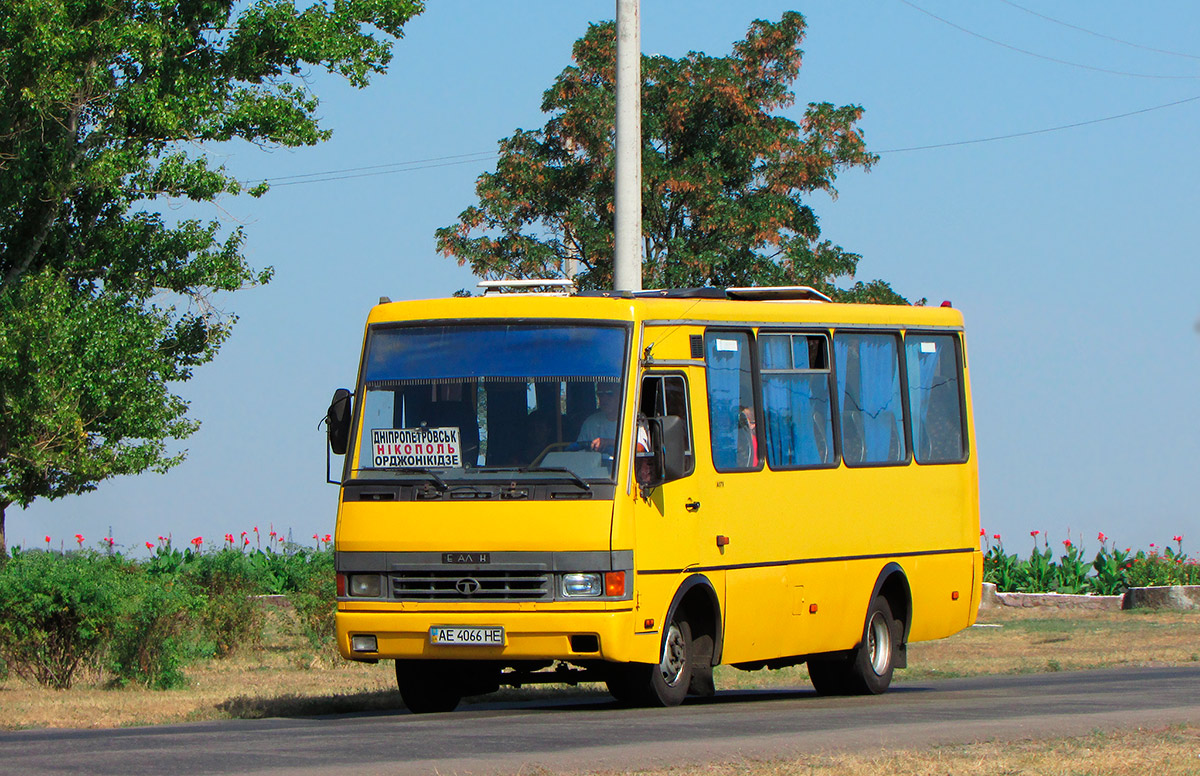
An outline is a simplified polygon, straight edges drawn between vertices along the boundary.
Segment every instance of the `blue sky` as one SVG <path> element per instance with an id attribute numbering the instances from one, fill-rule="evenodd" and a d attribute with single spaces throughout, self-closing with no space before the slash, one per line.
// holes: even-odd
<path id="1" fill-rule="evenodd" d="M 824 0 L 795 4 L 749 0 L 642 0 L 642 45 L 646 54 L 727 53 L 754 18 L 777 19 L 788 8 L 802 11 L 810 24 L 792 118 L 810 101 L 862 104 L 868 147 L 882 156 L 872 172 L 851 171 L 838 178 L 838 199 L 814 198 L 825 238 L 862 254 L 859 278 L 885 278 L 909 298 L 950 299 L 966 316 L 974 395 L 983 525 L 1012 548 L 1026 550 L 1033 529 L 1095 549 L 1099 530 L 1126 546 L 1160 545 L 1183 533 L 1186 551 L 1200 545 L 1195 489 L 1200 467 L 1200 317 L 1198 101 L 1055 132 L 923 150 L 899 150 L 1021 133 L 1110 117 L 1200 96 L 1200 5 L 1182 0 L 1154 2 L 1007 0 Z M 324 436 L 317 427 L 333 389 L 353 382 L 366 313 L 382 294 L 398 300 L 439 297 L 475 283 L 468 272 L 436 254 L 433 233 L 473 202 L 473 184 L 502 136 L 543 125 L 540 100 L 589 22 L 613 18 L 614 0 L 429 0 L 429 10 L 409 24 L 388 73 L 362 92 L 325 77 L 314 81 L 333 140 L 315 149 L 265 151 L 243 145 L 213 149 L 237 176 L 253 180 L 469 155 L 473 158 L 416 164 L 408 171 L 276 187 L 263 199 L 233 198 L 204 213 L 246 226 L 251 262 L 276 267 L 273 283 L 219 300 L 241 319 L 219 357 L 179 389 L 203 427 L 186 444 L 188 461 L 170 472 L 107 481 L 94 493 L 7 511 L 8 541 L 38 547 L 49 534 L 55 546 L 81 532 L 90 546 L 109 532 L 131 549 L 170 532 L 177 542 L 271 526 L 302 541 L 333 531 L 338 489 L 324 483 Z"/>

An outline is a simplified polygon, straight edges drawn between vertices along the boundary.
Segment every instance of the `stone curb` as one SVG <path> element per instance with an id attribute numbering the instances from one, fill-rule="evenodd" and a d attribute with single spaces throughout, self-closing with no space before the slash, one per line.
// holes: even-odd
<path id="1" fill-rule="evenodd" d="M 1048 607 L 1099 610 L 1116 610 L 1142 608 L 1153 608 L 1183 610 L 1200 610 L 1200 586 L 1174 586 L 1131 588 L 1123 595 L 1104 596 L 1049 593 L 999 593 L 993 583 L 983 583 L 980 608 L 987 609 L 1003 606 L 1023 608 Z"/>

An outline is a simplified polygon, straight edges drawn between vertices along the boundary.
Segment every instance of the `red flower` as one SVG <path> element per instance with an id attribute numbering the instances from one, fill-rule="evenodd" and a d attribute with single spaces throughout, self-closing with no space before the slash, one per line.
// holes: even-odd
<path id="1" fill-rule="evenodd" d="M 985 529 L 981 527 L 980 532 L 980 536 L 984 536 L 987 534 L 986 533 Z"/>
<path id="2" fill-rule="evenodd" d="M 247 532 L 246 531 L 242 531 L 240 535 L 243 537 L 245 537 L 247 536 Z"/>
<path id="3" fill-rule="evenodd" d="M 1063 540 L 1062 544 L 1065 546 L 1063 547 L 1067 549 L 1071 548 L 1072 544 L 1071 544 L 1070 540 Z"/>
<path id="4" fill-rule="evenodd" d="M 244 536 L 243 537 L 244 546 L 249 544 L 249 539 Z"/>
<path id="5" fill-rule="evenodd" d="M 1179 536 L 1177 536 L 1173 537 L 1173 541 L 1178 542 L 1182 542 L 1183 538 L 1180 534 Z"/>
<path id="6" fill-rule="evenodd" d="M 1154 543 L 1150 543 L 1149 546 L 1150 548 L 1154 548 L 1156 545 Z"/>
<path id="7" fill-rule="evenodd" d="M 198 536 L 193 538 L 190 543 L 194 545 L 198 550 L 203 542 L 202 537 Z"/>
<path id="8" fill-rule="evenodd" d="M 998 534 L 994 534 L 993 537 L 994 539 L 999 540 L 1001 539 L 1001 535 L 997 533 Z"/>
<path id="9" fill-rule="evenodd" d="M 154 549 L 154 544 L 148 541 L 144 543 L 146 547 L 151 550 Z"/>
<path id="10" fill-rule="evenodd" d="M 326 534 L 323 539 L 324 543 L 329 543 L 331 540 L 331 536 L 330 534 Z"/>
<path id="11" fill-rule="evenodd" d="M 314 534 L 312 538 L 319 541 L 319 537 L 318 534 Z"/>
<path id="12" fill-rule="evenodd" d="M 1107 539 L 1107 537 L 1102 533 L 1104 532 L 1100 532 L 1098 535 L 1098 540 L 1102 543 L 1104 543 Z"/>
<path id="13" fill-rule="evenodd" d="M 81 547 L 84 540 L 84 537 L 80 534 L 74 534 L 75 538 L 80 547 Z"/>
<path id="14" fill-rule="evenodd" d="M 1030 532 L 1031 536 L 1036 538 L 1041 532 L 1038 530 L 1034 530 Z"/>
<path id="15" fill-rule="evenodd" d="M 49 536 L 45 536 L 45 541 L 48 545 L 51 541 L 51 537 Z"/>

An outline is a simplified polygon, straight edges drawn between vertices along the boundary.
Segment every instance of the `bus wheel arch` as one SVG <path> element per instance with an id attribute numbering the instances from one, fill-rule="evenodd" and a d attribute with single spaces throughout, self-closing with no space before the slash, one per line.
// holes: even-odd
<path id="1" fill-rule="evenodd" d="M 912 598 L 907 576 L 901 566 L 893 561 L 885 565 L 878 575 L 868 602 L 873 602 L 878 595 L 886 599 L 899 631 L 893 634 L 894 668 L 906 668 L 906 648 L 912 621 Z M 865 625 L 863 639 L 867 637 Z"/>
<path id="2" fill-rule="evenodd" d="M 688 577 L 677 590 L 662 622 L 658 661 L 653 664 L 634 663 L 611 665 L 606 681 L 612 695 L 621 703 L 654 706 L 674 706 L 682 702 L 687 695 L 710 696 L 715 692 L 712 670 L 717 657 L 722 635 L 718 601 L 712 583 L 700 573 Z"/>
<path id="3" fill-rule="evenodd" d="M 693 574 L 686 579 L 676 591 L 664 621 L 664 639 L 671 624 L 682 618 L 689 624 L 692 646 L 692 673 L 689 690 L 689 694 L 701 697 L 711 697 L 715 692 L 713 677 L 713 667 L 720 663 L 723 640 L 722 620 L 719 601 L 713 583 L 704 574 Z"/>

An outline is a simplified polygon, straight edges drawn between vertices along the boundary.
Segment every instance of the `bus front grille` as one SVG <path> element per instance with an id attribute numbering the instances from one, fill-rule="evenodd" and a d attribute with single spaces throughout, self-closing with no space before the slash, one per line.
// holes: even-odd
<path id="1" fill-rule="evenodd" d="M 392 598 L 398 600 L 421 601 L 518 601 L 549 600 L 553 598 L 549 574 L 535 571 L 489 571 L 481 573 L 473 573 L 434 571 L 406 571 L 391 573 Z"/>

